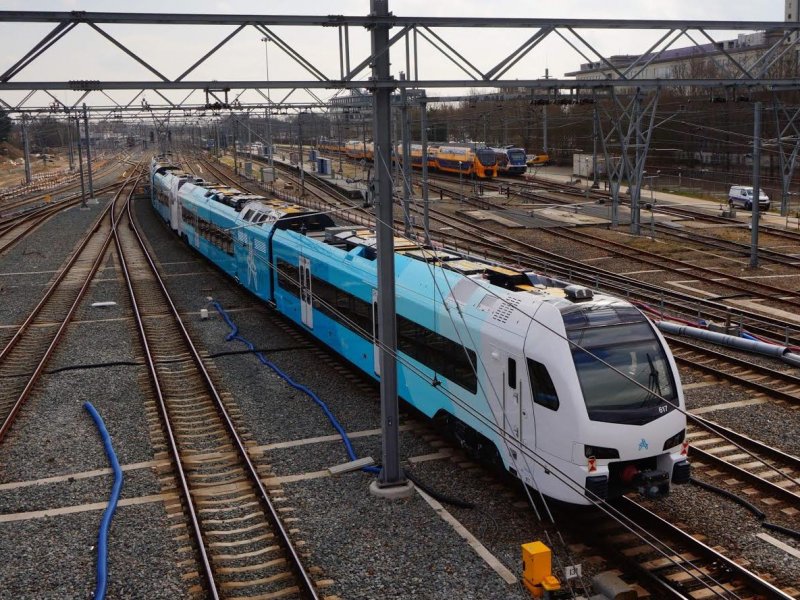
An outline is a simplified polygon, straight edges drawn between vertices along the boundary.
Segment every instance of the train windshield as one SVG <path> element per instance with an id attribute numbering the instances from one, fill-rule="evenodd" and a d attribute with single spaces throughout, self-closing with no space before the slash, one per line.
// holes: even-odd
<path id="1" fill-rule="evenodd" d="M 514 165 L 526 165 L 526 154 L 524 150 L 520 149 L 509 149 L 508 154 L 509 162 Z"/>
<path id="2" fill-rule="evenodd" d="M 478 159 L 480 163 L 484 166 L 488 167 L 496 165 L 497 158 L 494 151 L 488 148 L 478 148 L 475 152 Z"/>
<path id="3" fill-rule="evenodd" d="M 569 340 L 574 343 L 571 350 L 590 419 L 596 421 L 637 424 L 643 424 L 669 412 L 677 401 L 677 389 L 664 349 L 646 318 L 634 307 L 606 305 L 567 313 L 564 318 Z"/>

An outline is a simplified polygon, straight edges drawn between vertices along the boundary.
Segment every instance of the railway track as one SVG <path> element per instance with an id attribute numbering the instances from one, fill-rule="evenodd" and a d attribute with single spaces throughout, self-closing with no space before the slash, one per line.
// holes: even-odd
<path id="1" fill-rule="evenodd" d="M 771 582 L 746 568 L 746 559 L 728 557 L 725 549 L 709 546 L 702 534 L 691 534 L 660 517 L 641 503 L 624 496 L 613 504 L 622 516 L 634 523 L 644 533 L 636 534 L 615 520 L 608 518 L 599 518 L 591 513 L 578 518 L 577 528 L 591 532 L 595 542 L 605 556 L 612 557 L 628 571 L 634 573 L 657 591 L 657 595 L 669 598 L 695 599 L 716 598 L 763 598 L 791 600 L 800 593 L 794 588 L 781 589 Z"/>
<path id="2" fill-rule="evenodd" d="M 719 379 L 725 379 L 731 383 L 751 390 L 760 395 L 783 401 L 795 406 L 800 404 L 800 379 L 790 371 L 780 371 L 760 364 L 699 345 L 678 337 L 668 335 L 665 336 L 676 359 L 679 363 Z"/>
<path id="3" fill-rule="evenodd" d="M 0 379 L 5 383 L 0 390 L 0 443 L 9 431 L 20 409 L 33 390 L 50 357 L 54 351 L 78 308 L 104 258 L 112 239 L 113 223 L 121 215 L 122 205 L 118 200 L 127 191 L 128 197 L 132 194 L 142 171 L 139 167 L 121 184 L 117 185 L 118 191 L 83 238 L 24 322 L 13 333 L 0 352 Z"/>
<path id="4" fill-rule="evenodd" d="M 693 467 L 703 473 L 712 480 L 726 474 L 734 476 L 724 481 L 734 487 L 748 486 L 738 493 L 752 502 L 757 500 L 763 508 L 781 511 L 786 518 L 793 519 L 798 512 L 796 507 L 800 505 L 800 459 L 747 436 L 694 415 L 687 432 L 693 458 Z"/>
<path id="5" fill-rule="evenodd" d="M 196 561 L 187 560 L 185 577 L 193 592 L 211 598 L 318 598 L 316 586 L 302 560 L 295 541 L 279 515 L 279 509 L 261 479 L 270 475 L 269 466 L 247 451 L 248 444 L 231 414 L 231 400 L 218 390 L 210 371 L 193 342 L 162 280 L 131 215 L 129 202 L 126 217 L 132 227 L 117 227 L 115 239 L 138 331 L 182 500 L 182 511 L 175 507 L 178 514 L 187 518 Z M 280 489 L 274 489 L 275 496 L 280 497 Z"/>
<path id="6" fill-rule="evenodd" d="M 0 255 L 8 250 L 51 217 L 63 210 L 75 206 L 81 202 L 81 194 L 77 193 L 64 198 L 56 203 L 41 206 L 23 213 L 0 219 Z M 118 182 L 94 189 L 96 194 L 103 194 L 111 191 L 119 187 Z"/>
<path id="7" fill-rule="evenodd" d="M 557 232 L 560 237 L 597 248 L 603 248 L 619 256 L 640 262 L 648 266 L 675 273 L 685 277 L 697 276 L 702 281 L 713 281 L 713 285 L 725 289 L 737 297 L 747 296 L 767 300 L 774 304 L 785 305 L 783 309 L 790 310 L 800 308 L 800 300 L 789 297 L 796 293 L 792 290 L 773 286 L 762 281 L 756 283 L 713 268 L 699 266 L 687 261 L 667 257 L 639 248 L 632 248 L 625 244 L 610 240 L 581 231 L 568 231 L 561 227 Z M 724 299 L 727 294 L 718 294 Z"/>

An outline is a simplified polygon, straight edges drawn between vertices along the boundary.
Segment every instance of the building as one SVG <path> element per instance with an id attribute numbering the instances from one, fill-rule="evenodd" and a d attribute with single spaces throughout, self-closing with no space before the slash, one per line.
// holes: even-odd
<path id="1" fill-rule="evenodd" d="M 739 73 L 728 59 L 726 53 L 746 68 L 754 64 L 768 47 L 769 41 L 776 34 L 768 35 L 764 31 L 747 34 L 741 34 L 735 39 L 681 48 L 669 48 L 654 58 L 655 53 L 644 55 L 617 55 L 609 57 L 608 61 L 619 71 L 629 77 L 640 79 L 662 79 L 716 77 L 723 76 L 726 68 L 731 70 L 730 75 L 735 76 Z M 579 70 L 564 74 L 579 80 L 617 79 L 619 75 L 604 62 L 581 63 Z M 800 0 L 787 0 L 787 2 L 796 2 Z"/>
<path id="2" fill-rule="evenodd" d="M 670 48 L 659 54 L 611 56 L 608 60 L 614 68 L 601 61 L 581 64 L 579 70 L 564 74 L 579 80 L 617 79 L 620 75 L 614 69 L 634 79 L 676 79 L 738 77 L 741 71 L 728 59 L 728 55 L 746 69 L 756 64 L 766 51 L 784 35 L 783 30 L 741 34 L 735 39 L 680 48 Z M 785 0 L 784 21 L 794 23 L 800 22 L 800 0 Z M 779 77 L 782 70 L 795 77 L 797 51 L 785 56 L 783 64 L 773 65 L 773 70 Z"/>

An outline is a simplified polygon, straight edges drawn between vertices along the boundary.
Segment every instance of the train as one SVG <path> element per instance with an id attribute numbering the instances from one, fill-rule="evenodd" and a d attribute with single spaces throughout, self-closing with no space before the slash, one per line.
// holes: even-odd
<path id="1" fill-rule="evenodd" d="M 499 175 L 510 176 L 523 175 L 527 170 L 527 156 L 524 148 L 510 146 L 502 148 L 492 148 L 496 156 L 498 172 Z"/>
<path id="2" fill-rule="evenodd" d="M 497 159 L 493 150 L 488 148 L 471 145 L 445 145 L 434 143 L 428 145 L 428 168 L 434 171 L 484 179 L 490 179 L 498 176 L 498 168 Z M 374 143 L 357 140 L 352 140 L 344 143 L 344 152 L 350 159 L 372 161 L 374 157 Z M 422 145 L 418 143 L 409 144 L 412 167 L 417 168 L 422 168 Z M 403 153 L 402 144 L 397 144 L 393 149 L 393 160 L 402 160 Z M 326 143 L 321 149 L 333 149 L 330 145 Z"/>
<path id="3" fill-rule="evenodd" d="M 317 147 L 320 151 L 329 152 L 345 153 L 346 151 L 347 142 L 339 140 L 330 139 L 322 138 L 318 140 Z"/>
<path id="4" fill-rule="evenodd" d="M 655 498 L 668 493 L 672 484 L 686 484 L 690 475 L 684 399 L 676 364 L 663 337 L 645 315 L 630 302 L 520 268 L 501 265 L 449 249 L 425 247 L 409 240 L 395 245 L 398 396 L 430 418 L 444 423 L 465 447 L 502 467 L 549 498 L 580 506 L 612 498 L 631 489 Z M 238 283 L 373 379 L 379 380 L 376 241 L 374 232 L 362 226 L 336 225 L 329 215 L 289 203 L 199 181 L 163 157 L 154 157 L 150 168 L 152 205 L 169 228 Z"/>

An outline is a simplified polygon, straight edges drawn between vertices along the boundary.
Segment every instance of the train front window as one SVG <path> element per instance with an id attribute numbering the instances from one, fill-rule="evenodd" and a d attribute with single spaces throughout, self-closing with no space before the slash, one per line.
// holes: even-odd
<path id="1" fill-rule="evenodd" d="M 526 153 L 522 150 L 509 150 L 508 153 L 509 161 L 514 165 L 526 165 Z"/>
<path id="2" fill-rule="evenodd" d="M 670 411 L 677 400 L 677 390 L 664 349 L 647 321 L 642 316 L 640 321 L 609 325 L 568 329 L 568 337 L 574 344 L 571 349 L 589 418 L 597 421 L 642 424 Z"/>
<path id="3" fill-rule="evenodd" d="M 485 148 L 481 148 L 476 150 L 476 155 L 479 161 L 482 165 L 487 167 L 496 165 L 497 159 L 493 150 Z"/>

